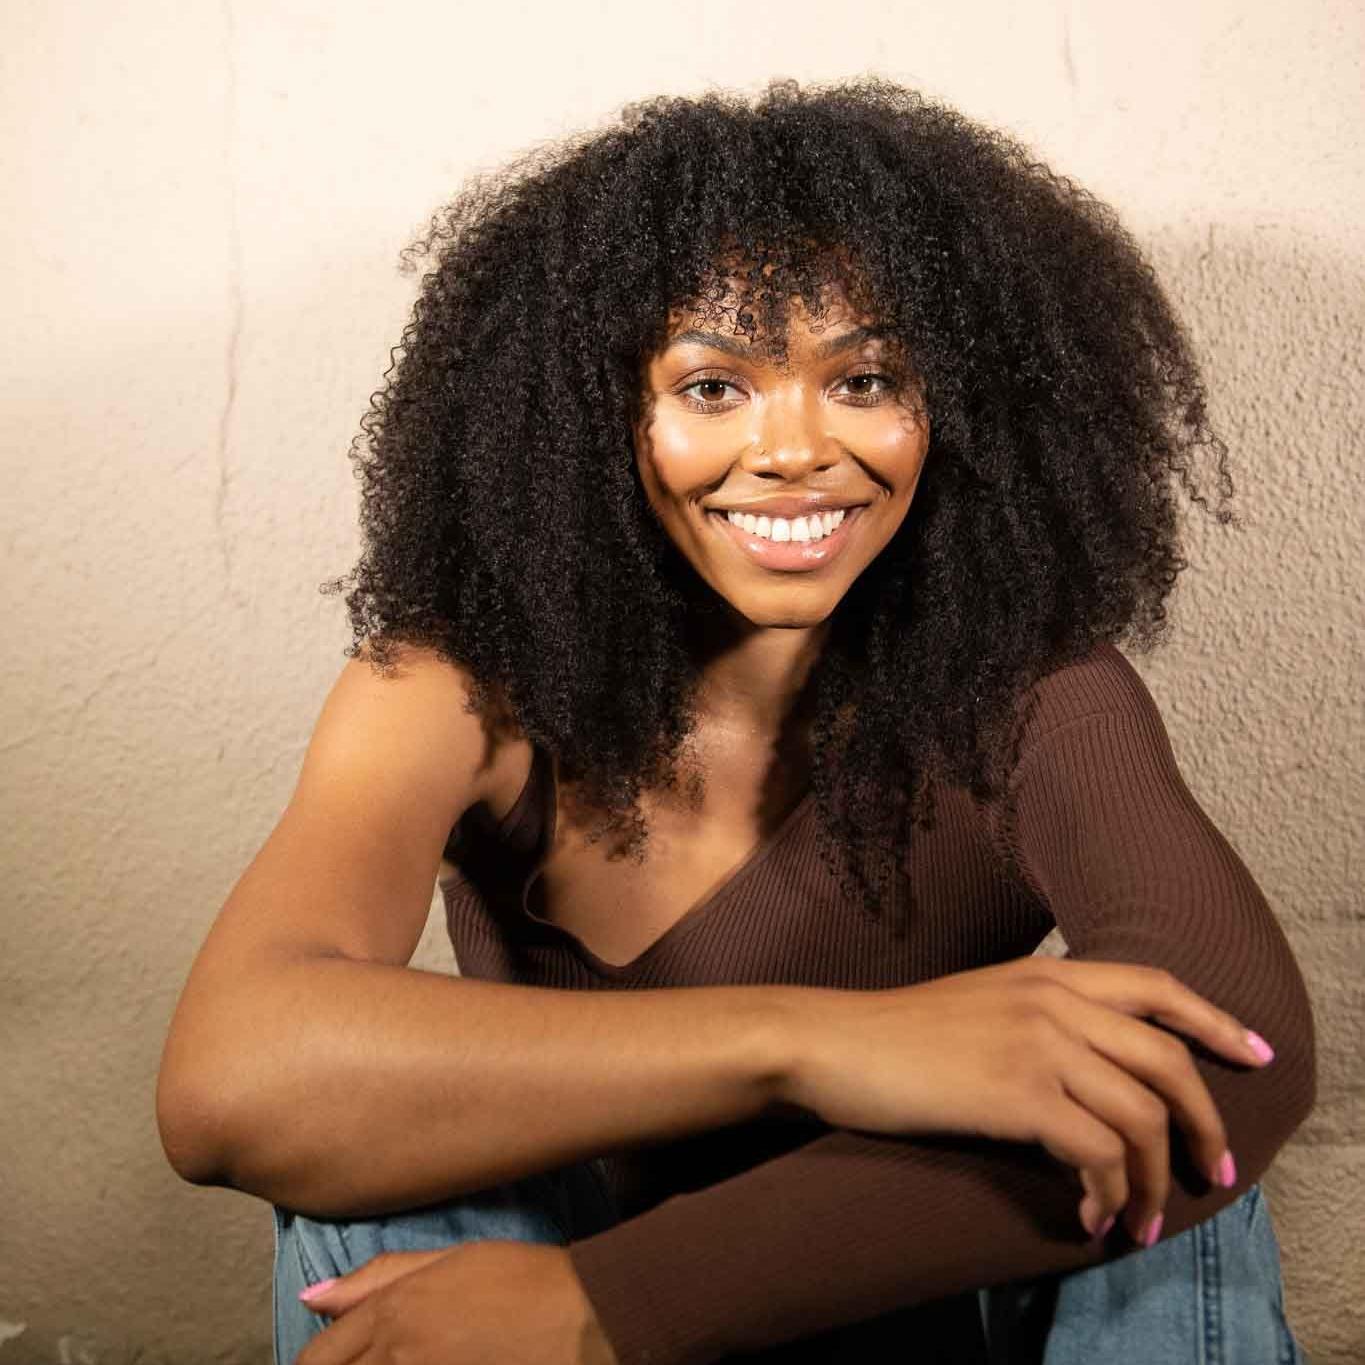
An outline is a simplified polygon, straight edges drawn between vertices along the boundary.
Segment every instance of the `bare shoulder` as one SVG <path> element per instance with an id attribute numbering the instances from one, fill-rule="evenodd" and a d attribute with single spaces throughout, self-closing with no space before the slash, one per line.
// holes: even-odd
<path id="1" fill-rule="evenodd" d="M 365 648 L 344 665 L 321 711 L 309 750 L 324 771 L 334 771 L 341 759 L 348 767 L 357 762 L 372 770 L 376 764 L 409 787 L 426 788 L 437 809 L 449 809 L 454 819 L 470 805 L 485 801 L 495 812 L 511 801 L 504 795 L 510 787 L 514 797 L 529 770 L 530 747 L 509 707 L 496 691 L 482 710 L 472 708 L 476 680 L 470 670 L 428 646 L 404 643 L 392 647 L 383 665 Z"/>

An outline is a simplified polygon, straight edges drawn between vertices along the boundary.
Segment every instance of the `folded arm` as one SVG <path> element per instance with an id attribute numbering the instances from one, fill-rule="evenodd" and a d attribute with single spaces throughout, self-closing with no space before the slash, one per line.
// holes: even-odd
<path id="1" fill-rule="evenodd" d="M 1018 1278 L 1068 1272 L 1094 1263 L 1076 1219 L 1078 1176 L 1037 1146 L 951 1136 L 889 1137 L 834 1130 L 791 1152 L 696 1193 L 679 1196 L 570 1248 L 571 1258 L 622 1365 L 700 1365 L 736 1352 L 754 1351 L 902 1308 Z M 1225 1122 L 1239 1173 L 1235 1188 L 1211 1187 L 1181 1159 L 1180 1139 L 1172 1143 L 1173 1182 L 1162 1235 L 1170 1237 L 1214 1215 L 1259 1178 L 1314 1104 L 1316 1079 L 1313 1019 L 1304 983 L 1284 934 L 1248 870 L 1184 785 L 1156 707 L 1126 660 L 1110 650 L 1099 672 L 1098 709 L 1076 708 L 1074 692 L 1044 687 L 1038 720 L 1004 797 L 984 814 L 1002 857 L 1050 907 L 1074 957 L 1160 966 L 1261 1033 L 1277 1050 L 1276 1060 L 1264 1069 L 1245 1069 L 1194 1047 L 1195 1062 Z M 1070 708 L 1048 715 L 1049 699 L 1064 695 Z"/>

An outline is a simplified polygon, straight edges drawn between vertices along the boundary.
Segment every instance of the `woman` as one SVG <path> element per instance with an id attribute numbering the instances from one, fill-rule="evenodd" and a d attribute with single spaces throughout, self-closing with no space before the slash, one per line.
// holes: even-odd
<path id="1" fill-rule="evenodd" d="M 721 94 L 632 105 L 616 127 L 539 151 L 459 196 L 410 258 L 434 254 L 397 360 L 363 425 L 363 554 L 346 595 L 355 638 L 280 822 L 228 898 L 194 966 L 166 1044 L 157 1108 L 169 1159 L 186 1179 L 247 1189 L 275 1205 L 277 1356 L 309 1365 L 362 1361 L 703 1362 L 759 1353 L 772 1360 L 1176 1361 L 1301 1359 L 1283 1317 L 1275 1243 L 1257 1181 L 1314 1103 L 1314 1024 L 1301 975 L 1265 897 L 1181 780 L 1156 706 L 1115 642 L 1158 643 L 1181 558 L 1171 475 L 1203 506 L 1191 460 L 1214 450 L 1223 502 L 1232 490 L 1187 339 L 1149 267 L 1110 211 L 1005 137 L 886 82 L 870 79 L 816 90 L 776 81 L 752 104 Z M 461 977 L 407 970 L 439 875 Z M 1063 960 L 1032 951 L 1055 926 L 1070 950 Z"/>

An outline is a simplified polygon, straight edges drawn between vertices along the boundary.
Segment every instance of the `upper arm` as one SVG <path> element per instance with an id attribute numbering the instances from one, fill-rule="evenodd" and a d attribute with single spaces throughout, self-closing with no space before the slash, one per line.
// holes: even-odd
<path id="1" fill-rule="evenodd" d="M 240 962 L 242 954 L 335 954 L 393 964 L 407 963 L 421 935 L 448 831 L 468 807 L 482 798 L 495 752 L 479 716 L 466 711 L 468 677 L 430 651 L 404 649 L 396 674 L 385 679 L 364 657 L 348 661 L 323 704 L 294 791 L 275 828 L 234 887 L 214 923 L 194 971 L 207 973 L 217 960 Z"/>
<path id="2" fill-rule="evenodd" d="M 1278 1058 L 1262 1072 L 1236 1070 L 1220 1057 L 1195 1058 L 1239 1148 L 1239 1170 L 1264 1163 L 1313 1107 L 1316 1086 L 1315 1027 L 1306 983 L 1277 915 L 1240 855 L 1199 803 L 1183 777 L 1158 708 L 1130 665 L 1113 653 L 1074 675 L 1069 699 L 1055 687 L 1048 729 L 1018 766 L 1000 810 L 999 828 L 1010 859 L 1031 889 L 1048 904 L 1073 958 L 1159 967 L 1272 1042 Z"/>

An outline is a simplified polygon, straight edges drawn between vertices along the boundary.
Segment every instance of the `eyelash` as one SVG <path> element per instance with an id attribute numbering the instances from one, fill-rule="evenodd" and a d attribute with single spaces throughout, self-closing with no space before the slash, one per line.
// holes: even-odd
<path id="1" fill-rule="evenodd" d="M 705 372 L 696 376 L 686 385 L 677 391 L 686 405 L 697 411 L 716 411 L 725 406 L 720 400 L 708 401 L 690 397 L 687 391 L 706 383 L 720 383 L 730 387 L 740 387 L 734 377 L 722 372 Z M 874 406 L 879 404 L 887 393 L 894 390 L 895 384 L 891 376 L 875 370 L 865 370 L 846 375 L 843 382 L 863 378 L 876 378 L 883 381 L 885 388 L 873 394 L 849 395 L 855 406 Z"/>

